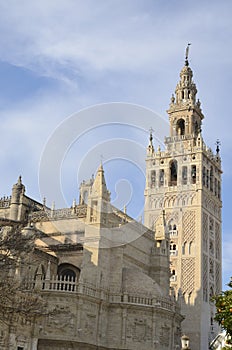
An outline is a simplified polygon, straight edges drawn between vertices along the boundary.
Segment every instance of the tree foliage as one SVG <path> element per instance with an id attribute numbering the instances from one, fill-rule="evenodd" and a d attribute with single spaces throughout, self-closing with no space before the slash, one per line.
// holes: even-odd
<path id="1" fill-rule="evenodd" d="M 34 234 L 28 234 L 28 231 L 24 230 L 22 226 L 13 227 L 7 226 L 2 226 L 0 230 L 0 321 L 7 323 L 11 323 L 19 317 L 27 320 L 34 319 L 42 315 L 46 314 L 47 307 L 39 292 L 35 287 L 36 284 L 31 284 L 29 288 L 25 281 L 21 272 L 26 270 L 27 266 L 31 260 L 34 250 Z"/>
<path id="2" fill-rule="evenodd" d="M 227 333 L 228 339 L 227 341 L 228 345 L 232 345 L 232 278 L 228 285 L 231 289 L 222 292 L 218 295 L 213 298 L 215 302 L 216 308 L 217 310 L 215 315 L 215 319 Z"/>

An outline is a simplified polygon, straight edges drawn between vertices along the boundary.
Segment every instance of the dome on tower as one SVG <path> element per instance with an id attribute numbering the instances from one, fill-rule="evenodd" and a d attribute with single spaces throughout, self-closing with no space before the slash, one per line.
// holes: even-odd
<path id="1" fill-rule="evenodd" d="M 180 73 L 180 77 L 182 77 L 184 75 L 188 75 L 192 77 L 193 75 L 192 69 L 188 66 L 186 64 L 182 69 Z"/>

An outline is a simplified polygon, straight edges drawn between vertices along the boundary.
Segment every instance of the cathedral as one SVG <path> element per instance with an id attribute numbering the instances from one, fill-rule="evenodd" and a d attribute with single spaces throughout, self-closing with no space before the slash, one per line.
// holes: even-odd
<path id="1" fill-rule="evenodd" d="M 207 350 L 210 342 L 219 331 L 214 321 L 214 305 L 210 297 L 221 290 L 221 166 L 219 143 L 215 153 L 205 145 L 201 132 L 201 125 L 204 118 L 193 77 L 187 56 L 180 74 L 180 80 L 172 97 L 168 111 L 171 133 L 165 138 L 165 149 L 154 148 L 152 132 L 147 148 L 144 223 L 138 222 L 111 204 L 103 167 L 101 163 L 94 178 L 81 182 L 78 203 L 73 203 L 70 208 L 55 209 L 36 201 L 25 194 L 25 187 L 20 176 L 12 191 L 11 196 L 0 198 L 0 224 L 2 230 L 20 223 L 24 234 L 35 235 L 35 248 L 30 263 L 17 272 L 17 279 L 22 278 L 28 289 L 35 288 L 47 302 L 48 308 L 57 311 L 26 324 L 17 319 L 13 326 L 0 322 L 0 345 L 2 350 L 98 350 L 154 350 L 170 350 L 181 349 L 180 338 L 184 333 L 189 337 L 192 350 Z"/>

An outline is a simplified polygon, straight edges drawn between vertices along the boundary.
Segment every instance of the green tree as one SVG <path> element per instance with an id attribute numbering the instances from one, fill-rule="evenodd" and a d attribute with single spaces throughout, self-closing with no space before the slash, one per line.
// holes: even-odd
<path id="1" fill-rule="evenodd" d="M 217 310 L 215 315 L 215 319 L 219 324 L 226 332 L 228 337 L 227 341 L 228 345 L 232 345 L 232 278 L 228 285 L 230 289 L 223 291 L 218 295 L 216 295 L 213 299 L 215 303 L 216 307 Z"/>

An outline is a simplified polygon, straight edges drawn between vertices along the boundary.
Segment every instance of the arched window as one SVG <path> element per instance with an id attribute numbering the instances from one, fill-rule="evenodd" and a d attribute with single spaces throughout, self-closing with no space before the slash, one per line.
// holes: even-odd
<path id="1" fill-rule="evenodd" d="M 164 186 L 164 169 L 160 169 L 159 178 L 159 184 L 160 186 Z"/>
<path id="2" fill-rule="evenodd" d="M 187 184 L 187 179 L 188 175 L 187 166 L 183 166 L 182 169 L 182 184 Z"/>
<path id="3" fill-rule="evenodd" d="M 172 219 L 169 223 L 168 227 L 169 229 L 169 235 L 170 237 L 174 237 L 178 235 L 177 228 L 176 224 L 173 223 L 173 221 Z"/>
<path id="4" fill-rule="evenodd" d="M 70 291 L 74 291 L 75 285 L 74 287 L 74 282 L 75 282 L 79 279 L 80 269 L 71 264 L 67 263 L 63 263 L 58 266 L 58 272 L 57 270 L 59 281 L 63 281 L 60 283 L 59 284 L 58 289 L 63 290 Z"/>
<path id="5" fill-rule="evenodd" d="M 191 174 L 192 184 L 195 184 L 196 182 L 196 165 L 192 165 L 191 168 Z"/>
<path id="6" fill-rule="evenodd" d="M 72 279 L 73 281 L 77 278 L 78 278 L 80 273 L 80 269 L 71 264 L 65 263 L 58 265 L 58 276 L 61 276 L 63 280 L 64 279 Z"/>
<path id="7" fill-rule="evenodd" d="M 205 187 L 206 185 L 206 169 L 204 165 L 203 170 L 202 176 L 203 184 Z"/>
<path id="8" fill-rule="evenodd" d="M 196 135 L 198 135 L 199 131 L 199 126 L 197 120 L 194 125 L 194 129 L 196 130 L 194 130 Z"/>
<path id="9" fill-rule="evenodd" d="M 178 174 L 177 162 L 176 160 L 172 160 L 170 163 L 170 178 L 169 185 L 172 186 L 176 186 L 177 184 L 177 172 Z"/>
<path id="10" fill-rule="evenodd" d="M 155 170 L 152 170 L 151 173 L 151 187 L 155 187 L 156 179 L 156 174 Z"/>
<path id="11" fill-rule="evenodd" d="M 206 178 L 206 186 L 208 189 L 209 185 L 209 171 L 207 168 L 206 175 L 207 173 Z"/>
<path id="12" fill-rule="evenodd" d="M 194 253 L 194 242 L 191 241 L 189 244 L 189 255 L 195 254 Z"/>
<path id="13" fill-rule="evenodd" d="M 176 256 L 177 254 L 177 245 L 173 242 L 171 242 L 170 245 L 170 255 L 172 255 Z"/>
<path id="14" fill-rule="evenodd" d="M 185 123 L 184 118 L 183 120 L 182 118 L 178 120 L 177 123 L 176 129 L 177 135 L 185 135 Z"/>

